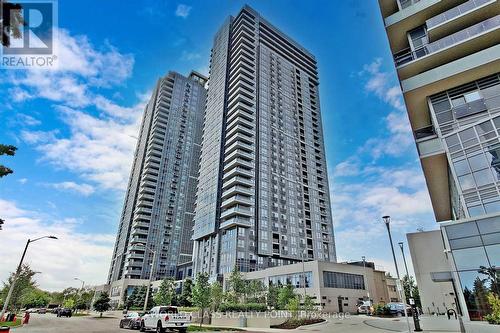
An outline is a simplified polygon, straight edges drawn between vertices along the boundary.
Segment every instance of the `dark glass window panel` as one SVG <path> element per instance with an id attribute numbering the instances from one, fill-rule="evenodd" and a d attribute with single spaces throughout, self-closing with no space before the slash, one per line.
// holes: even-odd
<path id="1" fill-rule="evenodd" d="M 490 133 L 488 132 L 494 131 L 494 128 L 490 121 L 488 121 L 483 123 L 482 123 L 476 126 L 476 130 L 478 133 L 479 134 Z"/>
<path id="2" fill-rule="evenodd" d="M 476 138 L 476 135 L 473 128 L 469 128 L 469 129 L 464 130 L 460 132 L 459 133 L 460 139 L 461 137 L 462 142 Z"/>
<path id="3" fill-rule="evenodd" d="M 486 245 L 491 245 L 500 244 L 500 233 L 492 233 L 490 234 L 482 235 L 483 244 Z M 500 268 L 500 265 L 499 266 Z"/>
<path id="4" fill-rule="evenodd" d="M 453 121 L 453 114 L 451 110 L 450 111 L 440 112 L 442 113 L 436 114 L 437 121 L 441 124 L 446 122 Z"/>
<path id="5" fill-rule="evenodd" d="M 464 272 L 459 272 L 459 277 L 470 318 L 474 320 L 480 320 L 485 315 L 489 313 L 489 307 L 486 295 L 491 289 L 491 284 L 484 274 L 482 274 L 477 271 L 466 271 Z"/>
<path id="6" fill-rule="evenodd" d="M 493 177 L 489 169 L 485 169 L 483 170 L 474 172 L 473 174 L 476 182 L 477 186 L 483 186 L 488 184 L 492 184 L 494 182 Z"/>
<path id="7" fill-rule="evenodd" d="M 458 177 L 462 190 L 466 190 L 473 189 L 475 186 L 474 180 L 472 176 L 472 175 L 468 174 L 470 175 L 466 175 L 459 177 Z"/>
<path id="8" fill-rule="evenodd" d="M 470 172 L 469 166 L 466 159 L 464 159 L 462 160 L 453 162 L 454 168 L 457 175 L 457 177 L 462 176 L 466 174 L 469 174 Z"/>
<path id="9" fill-rule="evenodd" d="M 477 221 L 479 230 L 481 234 L 491 233 L 496 232 L 500 232 L 500 217 L 493 217 L 495 218 L 490 218 Z"/>
<path id="10" fill-rule="evenodd" d="M 452 251 L 456 266 L 458 270 L 477 270 L 481 266 L 488 266 L 488 263 L 484 247 L 480 247 L 461 249 Z"/>
<path id="11" fill-rule="evenodd" d="M 460 143 L 458 136 L 459 135 L 453 134 L 455 135 L 451 135 L 445 138 L 445 140 L 448 146 L 450 146 L 459 145 Z"/>
<path id="12" fill-rule="evenodd" d="M 454 225 L 446 226 L 445 229 L 449 240 L 453 239 L 473 236 L 478 235 L 479 235 L 479 231 L 478 230 L 475 222 L 467 222 L 465 223 L 461 223 Z"/>
<path id="13" fill-rule="evenodd" d="M 486 212 L 486 213 L 490 214 L 493 213 L 500 212 L 500 201 L 493 201 L 495 202 L 484 203 L 485 208 Z"/>
<path id="14" fill-rule="evenodd" d="M 452 250 L 459 249 L 474 247 L 482 246 L 483 245 L 480 237 L 478 236 L 474 236 L 472 237 L 460 238 L 458 239 L 450 240 L 450 246 Z"/>
<path id="15" fill-rule="evenodd" d="M 453 107 L 455 107 L 463 105 L 466 103 L 465 98 L 462 96 L 454 98 L 453 98 L 451 102 L 452 102 Z"/>
<path id="16" fill-rule="evenodd" d="M 439 102 L 433 103 L 433 108 L 435 113 L 439 113 L 446 110 L 450 110 L 451 109 L 451 105 L 448 99 L 444 100 Z"/>
<path id="17" fill-rule="evenodd" d="M 488 162 L 483 154 L 479 154 L 477 155 L 476 155 L 469 157 L 468 158 L 472 171 L 475 171 L 483 169 L 488 167 L 489 166 Z"/>
<path id="18" fill-rule="evenodd" d="M 476 206 L 468 207 L 468 210 L 471 217 L 479 216 L 484 214 L 484 210 L 482 206 L 480 205 L 478 206 Z"/>
<path id="19" fill-rule="evenodd" d="M 497 245 L 493 245 L 485 246 L 485 247 L 488 257 L 491 266 L 500 267 L 500 244 L 495 244 Z"/>

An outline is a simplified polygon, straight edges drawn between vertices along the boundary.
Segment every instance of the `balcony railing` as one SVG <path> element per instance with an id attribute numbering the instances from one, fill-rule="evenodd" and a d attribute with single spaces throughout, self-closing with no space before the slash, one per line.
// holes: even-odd
<path id="1" fill-rule="evenodd" d="M 412 5 L 420 1 L 421 0 L 398 0 L 399 4 L 401 9 L 404 9 L 411 6 Z"/>
<path id="2" fill-rule="evenodd" d="M 414 131 L 415 137 L 416 140 L 421 139 L 432 136 L 436 135 L 436 133 L 434 127 L 431 125 L 426 127 L 420 128 Z"/>
<path id="3" fill-rule="evenodd" d="M 467 39 L 478 35 L 486 31 L 496 28 L 500 26 L 500 15 L 491 18 L 450 35 L 431 43 L 429 43 L 418 49 L 413 51 L 409 48 L 401 51 L 394 55 L 394 60 L 397 67 L 419 58 L 436 52 L 452 45 L 462 42 Z"/>
<path id="4" fill-rule="evenodd" d="M 470 0 L 456 7 L 450 9 L 438 15 L 433 17 L 426 21 L 427 29 L 431 29 L 438 25 L 442 23 L 453 19 L 465 13 L 492 1 L 493 0 Z"/>

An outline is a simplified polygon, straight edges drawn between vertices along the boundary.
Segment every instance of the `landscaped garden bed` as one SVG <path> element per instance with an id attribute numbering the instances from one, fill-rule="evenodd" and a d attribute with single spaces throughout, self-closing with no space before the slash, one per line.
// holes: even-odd
<path id="1" fill-rule="evenodd" d="M 274 325 L 270 327 L 272 328 L 285 329 L 295 329 L 301 326 L 310 325 L 320 323 L 325 321 L 325 319 L 319 318 L 302 318 L 298 319 L 290 319 L 284 323 L 279 325 Z"/>

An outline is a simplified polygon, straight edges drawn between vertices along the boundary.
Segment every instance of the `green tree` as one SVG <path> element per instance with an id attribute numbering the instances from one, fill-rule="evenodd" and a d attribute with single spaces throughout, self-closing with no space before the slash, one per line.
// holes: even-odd
<path id="1" fill-rule="evenodd" d="M 247 292 L 247 287 L 246 289 L 247 284 L 245 280 L 243 278 L 241 272 L 237 269 L 236 265 L 230 275 L 228 279 L 228 281 L 229 291 L 233 294 L 234 298 L 233 302 L 236 303 L 240 302 L 242 297 L 246 298 L 245 297 Z"/>
<path id="2" fill-rule="evenodd" d="M 264 283 L 260 280 L 250 280 L 247 284 L 247 292 L 250 304 L 251 303 L 263 303 L 264 301 L 264 294 L 266 290 Z"/>
<path id="3" fill-rule="evenodd" d="M 267 306 L 272 309 L 277 309 L 278 307 L 278 300 L 279 292 L 280 288 L 279 287 L 274 285 L 275 284 L 270 284 L 268 289 L 267 296 Z"/>
<path id="4" fill-rule="evenodd" d="M 5 47 L 10 47 L 11 43 L 10 39 L 11 35 L 16 39 L 22 38 L 21 28 L 20 27 L 25 24 L 23 17 L 21 12 L 22 8 L 21 4 L 16 4 L 8 2 L 4 0 L 0 2 L 1 7 L 2 5 L 2 10 L 0 10 L 2 14 L 3 30 L 2 28 L 1 44 Z"/>
<path id="5" fill-rule="evenodd" d="M 36 284 L 33 278 L 35 274 L 28 265 L 24 264 L 21 268 L 20 272 L 15 282 L 13 291 L 10 300 L 9 305 L 9 309 L 14 310 L 20 309 L 22 306 L 22 298 L 24 294 L 29 292 L 34 289 Z M 10 277 L 8 279 L 4 284 L 2 291 L 0 293 L 0 299 L 5 300 L 11 285 L 15 277 L 15 273 L 11 273 Z"/>
<path id="6" fill-rule="evenodd" d="M 408 277 L 408 275 L 405 275 L 402 280 L 403 287 L 405 295 L 405 297 L 407 301 L 411 298 L 413 298 L 417 307 L 420 308 L 422 307 L 421 302 L 418 286 L 417 286 L 413 277 L 412 276 Z M 411 294 L 410 292 L 411 289 Z"/>
<path id="7" fill-rule="evenodd" d="M 211 305 L 212 309 L 214 312 L 218 311 L 220 306 L 222 303 L 224 296 L 224 294 L 222 286 L 218 281 L 216 281 L 211 284 L 210 289 Z"/>
<path id="8" fill-rule="evenodd" d="M 175 284 L 173 279 L 169 278 L 164 278 L 166 279 L 163 279 L 158 289 L 153 298 L 156 305 L 172 305 L 172 301 L 175 295 Z"/>
<path id="9" fill-rule="evenodd" d="M 179 305 L 187 307 L 192 306 L 191 296 L 193 283 L 191 279 L 187 279 L 183 282 L 181 295 L 179 297 Z"/>
<path id="10" fill-rule="evenodd" d="M 491 312 L 491 308 L 487 298 L 487 296 L 489 293 L 488 287 L 485 285 L 485 281 L 477 276 L 473 283 L 473 293 L 474 299 L 477 309 L 482 316 Z"/>
<path id="11" fill-rule="evenodd" d="M 134 287 L 131 294 L 127 296 L 125 302 L 125 306 L 128 310 L 129 309 L 135 306 L 135 300 L 138 294 L 139 287 Z"/>
<path id="12" fill-rule="evenodd" d="M 76 302 L 74 298 L 70 298 L 66 299 L 63 303 L 63 307 L 65 308 L 74 309 L 75 307 Z"/>
<path id="13" fill-rule="evenodd" d="M 480 266 L 479 273 L 486 276 L 486 278 L 481 280 L 484 282 L 488 281 L 490 285 L 490 290 L 498 296 L 500 296 L 500 272 L 497 267 L 490 267 Z"/>
<path id="14" fill-rule="evenodd" d="M 23 307 L 27 308 L 40 307 L 45 307 L 49 303 L 51 299 L 50 294 L 38 288 L 27 288 L 23 293 L 20 300 Z"/>
<path id="15" fill-rule="evenodd" d="M 93 306 L 96 311 L 100 313 L 100 317 L 102 317 L 103 312 L 107 311 L 110 307 L 110 299 L 108 293 L 104 292 L 103 292 L 99 295 L 98 299 L 94 302 Z"/>
<path id="16" fill-rule="evenodd" d="M 305 311 L 307 318 L 310 318 L 311 313 L 315 310 L 315 303 L 313 297 L 309 295 L 307 295 L 304 297 L 303 306 L 303 310 Z"/>
<path id="17" fill-rule="evenodd" d="M 197 306 L 201 310 L 201 314 L 200 327 L 202 326 L 206 309 L 210 306 L 211 302 L 210 295 L 210 289 L 209 278 L 207 273 L 198 273 L 196 277 L 194 285 L 192 291 L 192 299 L 193 305 Z"/>
<path id="18" fill-rule="evenodd" d="M 294 296 L 288 299 L 288 302 L 286 306 L 286 309 L 290 311 L 292 315 L 292 318 L 297 319 L 298 319 L 298 313 L 300 309 L 300 298 L 298 295 L 294 295 Z"/>
<path id="19" fill-rule="evenodd" d="M 142 309 L 144 305 L 146 297 L 147 290 L 147 286 L 142 286 L 134 288 L 138 291 L 133 299 L 133 307 L 136 308 Z M 152 308 L 154 305 L 153 297 L 148 297 L 148 303 L 146 307 L 148 309 Z"/>
<path id="20" fill-rule="evenodd" d="M 278 293 L 277 306 L 278 310 L 283 310 L 288 309 L 288 305 L 291 299 L 295 298 L 295 294 L 293 290 L 293 286 L 291 284 L 287 284 L 286 286 L 280 288 Z"/>
<path id="21" fill-rule="evenodd" d="M 5 155 L 10 156 L 14 156 L 17 149 L 15 146 L 9 145 L 0 144 L 0 156 Z M 0 164 L 0 178 L 12 173 L 14 172 L 11 169 Z"/>

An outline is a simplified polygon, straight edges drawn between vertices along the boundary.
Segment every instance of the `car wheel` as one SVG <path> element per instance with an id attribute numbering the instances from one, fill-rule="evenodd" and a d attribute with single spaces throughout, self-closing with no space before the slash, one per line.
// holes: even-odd
<path id="1" fill-rule="evenodd" d="M 187 332 L 187 328 L 180 328 L 179 331 L 179 333 L 186 333 Z"/>
<path id="2" fill-rule="evenodd" d="M 140 332 L 145 332 L 146 331 L 145 326 L 143 321 L 141 321 L 140 328 Z"/>
<path id="3" fill-rule="evenodd" d="M 123 327 L 123 323 L 124 322 L 120 321 L 119 326 L 119 328 L 123 328 L 124 326 Z"/>
<path id="4" fill-rule="evenodd" d="M 156 333 L 164 333 L 165 331 L 162 327 L 161 323 L 159 322 L 157 325 Z"/>

